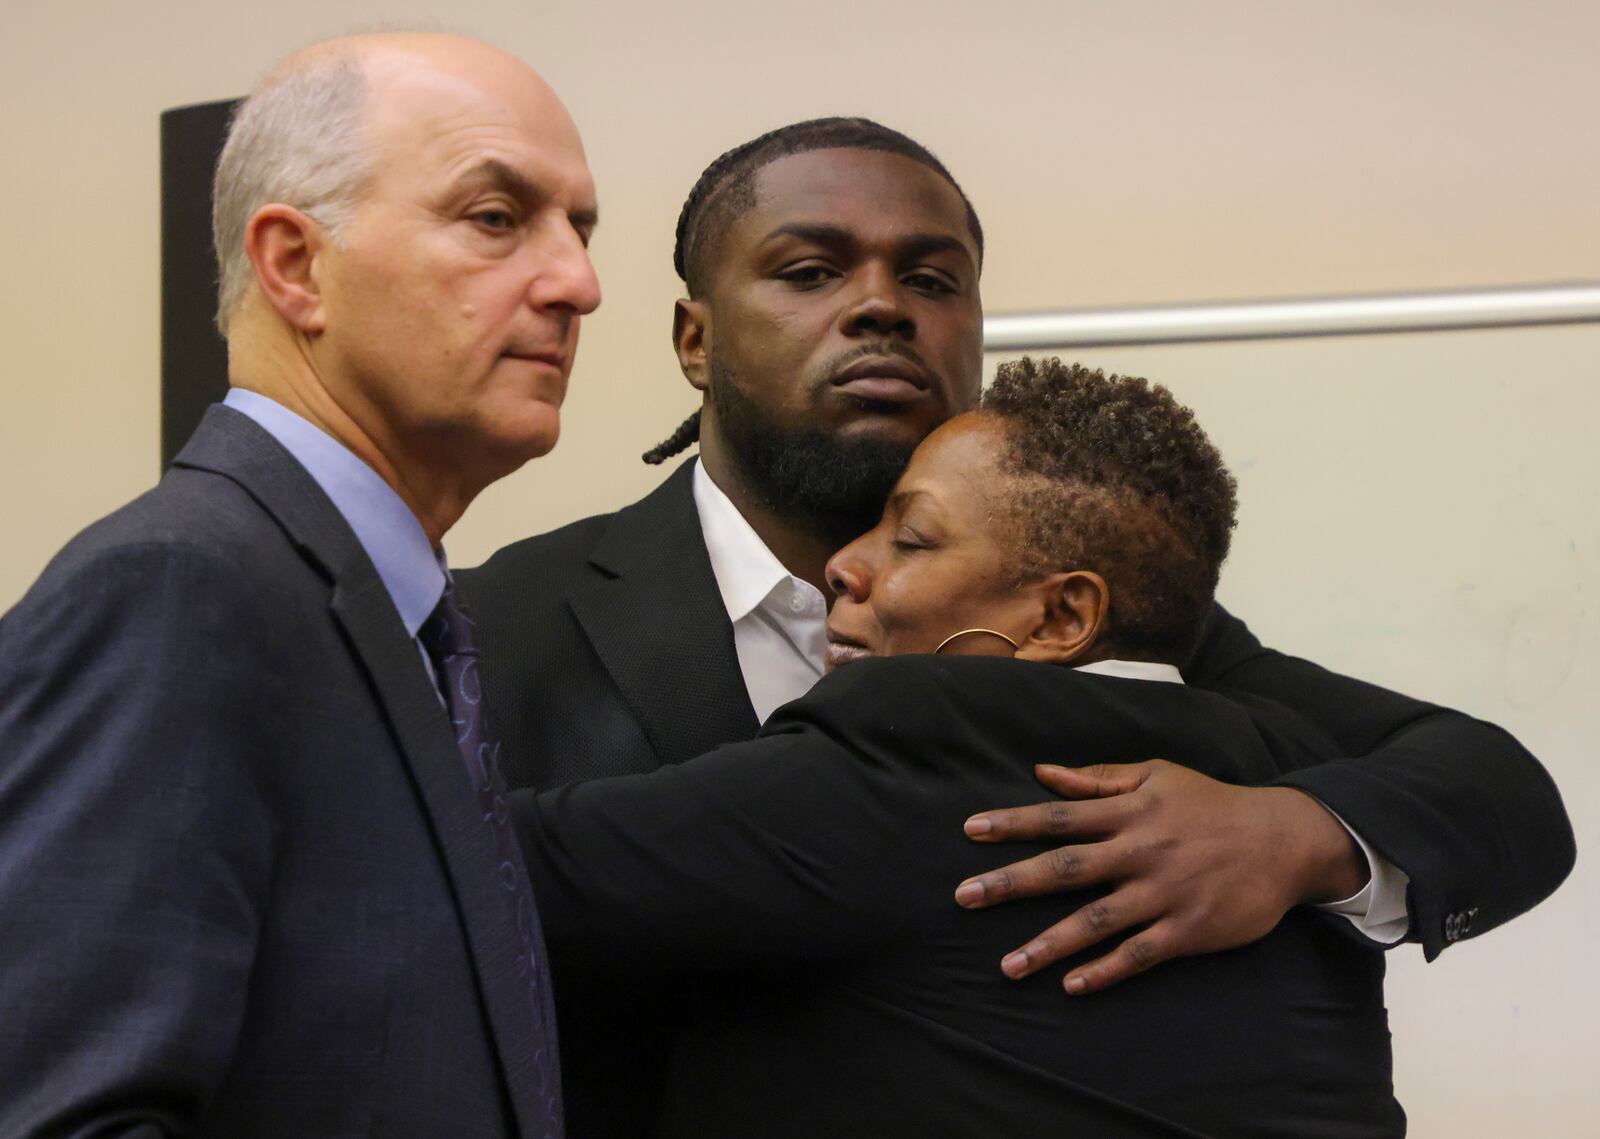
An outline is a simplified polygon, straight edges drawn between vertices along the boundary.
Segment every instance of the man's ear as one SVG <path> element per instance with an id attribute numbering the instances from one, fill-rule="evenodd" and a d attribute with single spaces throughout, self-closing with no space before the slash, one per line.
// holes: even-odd
<path id="1" fill-rule="evenodd" d="M 1090 571 L 1073 571 L 1051 575 L 1040 585 L 1043 611 L 1037 626 L 1021 644 L 1016 654 L 1018 658 L 1048 663 L 1065 664 L 1085 658 L 1095 643 L 1106 630 L 1109 601 L 1109 589 L 1103 577 Z"/>
<path id="2" fill-rule="evenodd" d="M 673 322 L 673 342 L 682 372 L 694 388 L 703 392 L 709 387 L 709 372 L 707 360 L 708 343 L 710 336 L 710 307 L 702 300 L 684 298 L 676 301 Z"/>
<path id="3" fill-rule="evenodd" d="M 325 247 L 324 233 L 317 223 L 301 211 L 283 204 L 272 204 L 262 208 L 249 220 L 244 237 L 245 250 L 254 268 L 257 283 L 268 304 L 287 322 L 304 334 L 315 335 L 325 330 L 326 318 L 316 262 Z"/>

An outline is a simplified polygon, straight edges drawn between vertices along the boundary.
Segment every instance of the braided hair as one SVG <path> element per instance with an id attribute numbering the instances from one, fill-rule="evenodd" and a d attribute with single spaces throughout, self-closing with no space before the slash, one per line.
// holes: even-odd
<path id="1" fill-rule="evenodd" d="M 643 462 L 652 465 L 661 465 L 665 460 L 682 452 L 690 445 L 697 442 L 699 437 L 700 412 L 697 408 L 663 441 L 645 452 L 641 457 Z"/>
<path id="2" fill-rule="evenodd" d="M 893 153 L 912 159 L 937 173 L 955 189 L 964 205 L 967 225 L 976 243 L 981 267 L 984 244 L 982 226 L 969 200 L 944 165 L 927 148 L 899 132 L 862 117 L 827 117 L 786 125 L 761 135 L 722 154 L 704 170 L 685 201 L 678 218 L 673 258 L 675 268 L 693 298 L 703 294 L 721 250 L 722 237 L 739 217 L 755 204 L 755 178 L 762 168 L 781 158 L 822 149 L 853 149 Z M 641 456 L 646 463 L 659 464 L 699 439 L 698 410 L 676 429 L 670 437 Z"/>

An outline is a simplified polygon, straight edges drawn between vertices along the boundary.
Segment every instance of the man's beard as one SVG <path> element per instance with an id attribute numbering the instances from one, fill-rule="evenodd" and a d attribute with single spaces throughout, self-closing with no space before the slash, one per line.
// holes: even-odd
<path id="1" fill-rule="evenodd" d="M 738 387 L 726 365 L 712 359 L 709 400 L 746 489 L 752 492 L 761 506 L 840 547 L 877 524 L 888 496 L 908 463 L 916 445 L 870 437 L 846 438 L 822 428 L 784 424 Z"/>

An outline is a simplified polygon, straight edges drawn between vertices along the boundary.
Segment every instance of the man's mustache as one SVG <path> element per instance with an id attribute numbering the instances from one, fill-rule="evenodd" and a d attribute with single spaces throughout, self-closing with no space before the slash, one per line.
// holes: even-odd
<path id="1" fill-rule="evenodd" d="M 829 361 L 824 371 L 829 378 L 835 376 L 859 360 L 869 358 L 899 357 L 912 364 L 932 380 L 941 380 L 939 376 L 911 346 L 895 341 L 889 340 L 852 348 Z"/>

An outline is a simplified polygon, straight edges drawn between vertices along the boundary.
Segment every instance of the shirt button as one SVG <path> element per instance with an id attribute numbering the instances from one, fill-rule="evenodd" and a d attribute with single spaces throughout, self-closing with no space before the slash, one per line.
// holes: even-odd
<path id="1" fill-rule="evenodd" d="M 790 599 L 790 607 L 793 612 L 800 613 L 806 609 L 806 599 L 798 593 L 792 593 Z"/>

